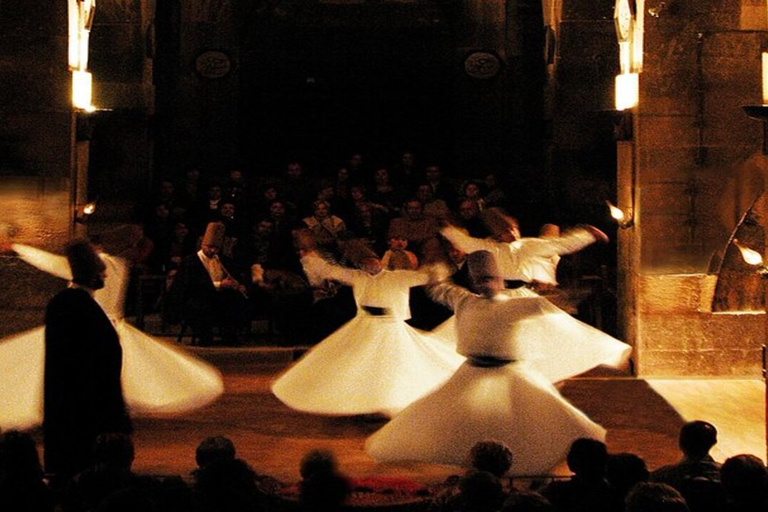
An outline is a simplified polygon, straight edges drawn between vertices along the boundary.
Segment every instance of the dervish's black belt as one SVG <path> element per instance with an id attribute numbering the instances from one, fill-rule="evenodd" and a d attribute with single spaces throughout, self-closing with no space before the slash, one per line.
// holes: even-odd
<path id="1" fill-rule="evenodd" d="M 506 289 L 517 289 L 523 287 L 527 284 L 525 281 L 519 280 L 505 280 L 504 283 Z"/>
<path id="2" fill-rule="evenodd" d="M 485 356 L 471 355 L 467 357 L 469 361 L 472 366 L 481 367 L 499 367 L 504 366 L 511 363 L 516 360 L 510 359 L 503 359 L 491 356 Z"/>
<path id="3" fill-rule="evenodd" d="M 371 316 L 385 316 L 391 314 L 391 310 L 387 308 L 371 306 L 361 306 L 361 309 Z"/>

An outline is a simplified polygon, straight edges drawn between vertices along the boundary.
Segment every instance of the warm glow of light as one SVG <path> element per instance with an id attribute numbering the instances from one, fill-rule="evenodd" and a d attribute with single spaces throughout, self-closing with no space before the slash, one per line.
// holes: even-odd
<path id="1" fill-rule="evenodd" d="M 644 29 L 645 5 L 644 0 L 636 0 L 636 18 L 633 26 L 632 49 L 632 72 L 639 73 L 643 71 L 643 57 Z"/>
<path id="2" fill-rule="evenodd" d="M 91 215 L 95 212 L 96 206 L 95 202 L 91 202 L 84 205 L 83 210 L 83 214 L 87 215 Z"/>
<path id="3" fill-rule="evenodd" d="M 632 70 L 632 45 L 630 41 L 619 42 L 620 70 L 622 74 L 630 73 Z"/>
<path id="4" fill-rule="evenodd" d="M 761 254 L 754 250 L 742 245 L 739 241 L 734 239 L 734 244 L 739 250 L 744 260 L 747 264 L 755 266 L 763 264 L 763 258 Z"/>
<path id="5" fill-rule="evenodd" d="M 636 73 L 624 73 L 616 76 L 615 83 L 615 109 L 621 111 L 626 110 L 637 106 L 639 95 L 639 75 Z"/>
<path id="6" fill-rule="evenodd" d="M 624 221 L 626 216 L 623 210 L 614 205 L 610 201 L 606 201 L 607 206 L 608 205 L 611 217 L 617 221 L 620 222 Z"/>
<path id="7" fill-rule="evenodd" d="M 762 55 L 762 105 L 768 105 L 768 52 L 763 52 Z"/>
<path id="8" fill-rule="evenodd" d="M 79 13 L 78 2 L 77 0 L 68 0 L 68 60 L 70 69 L 78 69 L 80 60 L 79 57 L 80 47 L 78 33 L 79 33 L 78 26 Z"/>
<path id="9" fill-rule="evenodd" d="M 92 99 L 92 74 L 86 71 L 73 71 L 72 76 L 72 101 L 74 106 L 79 109 L 92 110 L 93 108 L 91 103 Z"/>

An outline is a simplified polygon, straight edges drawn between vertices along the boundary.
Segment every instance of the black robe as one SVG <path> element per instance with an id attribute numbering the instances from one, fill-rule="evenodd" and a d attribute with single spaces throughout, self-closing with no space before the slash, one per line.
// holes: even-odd
<path id="1" fill-rule="evenodd" d="M 131 433 L 131 423 L 124 401 L 121 384 L 122 350 L 117 332 L 104 311 L 86 290 L 70 288 L 59 292 L 48 304 L 45 317 L 45 372 L 44 395 L 44 456 L 46 472 L 62 475 L 72 475 L 85 468 L 89 461 L 94 442 L 99 434 L 110 432 Z"/>

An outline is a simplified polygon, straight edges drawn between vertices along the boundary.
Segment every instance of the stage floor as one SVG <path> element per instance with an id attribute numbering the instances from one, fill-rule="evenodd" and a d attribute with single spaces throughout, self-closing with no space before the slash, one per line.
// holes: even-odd
<path id="1" fill-rule="evenodd" d="M 234 440 L 239 457 L 248 461 L 256 471 L 289 482 L 298 480 L 299 460 L 309 449 L 329 448 L 337 454 L 342 471 L 352 476 L 394 476 L 411 478 L 427 484 L 442 481 L 446 476 L 460 472 L 461 468 L 417 463 L 379 464 L 367 457 L 362 448 L 365 439 L 383 424 L 354 418 L 323 417 L 296 412 L 283 405 L 268 391 L 271 380 L 288 366 L 296 354 L 289 349 L 247 347 L 236 349 L 216 348 L 194 349 L 198 355 L 216 364 L 224 374 L 226 392 L 218 401 L 202 409 L 178 418 L 135 418 L 136 471 L 148 473 L 188 475 L 195 468 L 194 451 L 199 442 L 207 436 L 224 435 Z M 720 430 L 720 442 L 713 453 L 719 461 L 737 453 L 751 453 L 765 459 L 765 386 L 763 380 L 645 380 L 621 376 L 570 379 L 560 386 L 563 395 L 608 430 L 607 444 L 610 452 L 632 452 L 644 458 L 651 469 L 678 460 L 677 433 L 684 421 L 699 419 L 710 421 Z M 562 465 L 555 473 L 569 474 Z"/>

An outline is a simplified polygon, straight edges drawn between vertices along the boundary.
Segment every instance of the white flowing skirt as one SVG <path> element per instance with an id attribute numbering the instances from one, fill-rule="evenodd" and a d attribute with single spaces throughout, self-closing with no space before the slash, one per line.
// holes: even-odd
<path id="1" fill-rule="evenodd" d="M 625 365 L 631 353 L 632 347 L 593 327 L 579 320 L 547 301 L 544 305 L 545 310 L 540 317 L 526 319 L 528 325 L 525 330 L 523 343 L 527 353 L 533 354 L 529 361 L 533 368 L 539 372 L 551 382 L 557 382 L 583 373 L 599 366 L 619 368 Z M 446 347 L 456 347 L 457 339 L 456 316 L 451 316 L 430 333 Z"/>
<path id="2" fill-rule="evenodd" d="M 391 416 L 444 383 L 465 360 L 452 348 L 435 341 L 424 333 L 409 326 L 403 321 L 387 316 L 371 316 L 361 313 L 314 347 L 272 384 L 272 393 L 289 407 L 306 412 L 329 415 L 352 415 L 380 413 Z"/>
<path id="3" fill-rule="evenodd" d="M 153 414 L 180 414 L 205 406 L 219 397 L 224 391 L 222 376 L 218 369 L 170 343 L 150 336 L 123 320 L 116 322 L 116 329 L 120 337 L 123 353 L 122 380 L 124 397 L 132 415 Z M 45 354 L 44 326 L 0 339 L 0 428 L 25 430 L 42 424 L 43 415 L 44 372 Z"/>
<path id="4" fill-rule="evenodd" d="M 381 462 L 398 461 L 416 461 L 463 466 L 468 464 L 468 455 L 473 445 L 479 441 L 494 440 L 506 443 L 513 455 L 513 464 L 510 473 L 516 476 L 545 474 L 565 458 L 572 442 L 581 437 L 605 440 L 605 430 L 564 399 L 547 379 L 522 362 L 513 363 L 500 367 L 474 367 L 467 361 L 444 386 L 405 409 L 366 441 L 365 450 L 374 459 Z"/>

